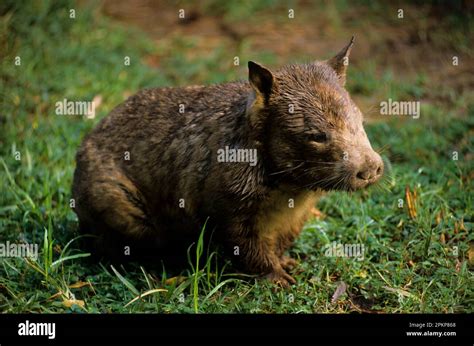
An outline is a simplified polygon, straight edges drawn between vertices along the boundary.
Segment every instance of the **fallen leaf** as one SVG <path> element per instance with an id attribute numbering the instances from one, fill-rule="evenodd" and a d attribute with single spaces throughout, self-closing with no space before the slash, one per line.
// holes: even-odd
<path id="1" fill-rule="evenodd" d="M 179 284 L 186 280 L 186 277 L 182 276 L 174 276 L 176 277 L 172 277 L 166 280 L 165 279 L 165 284 L 168 285 Z"/>
<path id="2" fill-rule="evenodd" d="M 81 288 L 85 286 L 88 286 L 92 288 L 92 284 L 89 282 L 84 282 L 81 281 L 77 282 L 73 284 L 69 285 L 69 288 Z"/>
<path id="3" fill-rule="evenodd" d="M 341 281 L 338 285 L 332 297 L 331 302 L 333 304 L 339 299 L 341 295 L 345 293 L 347 286 L 345 282 Z"/>
<path id="4" fill-rule="evenodd" d="M 412 193 L 410 190 L 409 186 L 407 185 L 405 189 L 405 196 L 407 203 L 408 214 L 411 219 L 415 219 L 417 215 L 416 210 L 415 203 L 416 205 L 416 190 Z"/>
<path id="5" fill-rule="evenodd" d="M 443 218 L 443 211 L 441 210 L 436 216 L 435 218 L 436 222 L 436 223 L 438 226 L 441 222 Z"/>
<path id="6" fill-rule="evenodd" d="M 85 302 L 82 300 L 68 299 L 64 299 L 63 301 L 63 305 L 68 308 L 69 308 L 74 305 L 76 305 L 82 308 L 84 308 Z"/>
<path id="7" fill-rule="evenodd" d="M 92 102 L 93 102 L 96 109 L 102 104 L 102 100 L 103 100 L 102 96 L 99 94 L 100 95 L 96 95 L 93 99 Z"/>
<path id="8" fill-rule="evenodd" d="M 64 294 L 62 293 L 64 292 L 60 291 L 54 294 L 50 297 L 47 299 L 50 300 L 55 299 L 56 298 Z"/>
<path id="9" fill-rule="evenodd" d="M 459 272 L 461 268 L 462 262 L 457 259 L 456 260 L 455 271 L 458 272 Z"/>
<path id="10" fill-rule="evenodd" d="M 474 242 L 470 242 L 472 243 L 469 243 L 468 256 L 468 262 L 470 266 L 473 266 L 474 264 Z"/>
<path id="11" fill-rule="evenodd" d="M 446 244 L 446 238 L 444 233 L 441 233 L 440 237 L 440 241 L 442 244 Z"/>

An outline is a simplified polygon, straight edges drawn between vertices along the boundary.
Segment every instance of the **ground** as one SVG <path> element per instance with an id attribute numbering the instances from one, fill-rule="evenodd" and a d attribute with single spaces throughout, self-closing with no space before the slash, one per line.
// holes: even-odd
<path id="1" fill-rule="evenodd" d="M 101 7 L 87 2 L 57 4 L 46 0 L 27 7 L 8 1 L 0 5 L 1 106 L 0 211 L 0 241 L 41 243 L 38 259 L 0 258 L 0 312 L 250 312 L 254 313 L 315 312 L 474 312 L 474 247 L 472 202 L 472 155 L 474 114 L 472 24 L 463 5 L 448 6 L 440 0 L 417 8 L 402 2 L 391 7 L 362 2 L 350 7 L 343 1 L 316 3 L 307 1 L 277 2 L 266 0 L 222 3 L 213 0 L 197 5 L 191 2 L 129 2 L 105 1 Z M 123 99 L 141 88 L 170 85 L 207 84 L 246 78 L 246 61 L 253 60 L 275 67 L 290 62 L 326 59 L 340 49 L 354 33 L 357 38 L 350 63 L 347 87 L 366 116 L 368 136 L 390 165 L 385 181 L 379 187 L 356 193 L 331 193 L 321 200 L 290 254 L 299 260 L 293 275 L 298 283 L 287 290 L 276 289 L 268 282 L 241 275 L 212 256 L 197 262 L 199 245 L 191 248 L 189 269 L 179 273 L 154 269 L 135 263 L 122 266 L 91 262 L 77 238 L 77 218 L 69 205 L 75 151 L 85 133 Z M 64 99 L 95 100 L 98 105 L 96 118 L 55 114 L 55 103 Z M 380 102 L 388 99 L 421 101 L 421 117 L 380 115 Z M 364 258 L 326 256 L 326 249 L 332 244 L 364 244 Z M 185 9 L 185 19 L 178 19 L 178 9 Z M 294 9 L 294 18 L 288 19 L 289 9 Z M 124 57 L 130 57 L 130 65 L 124 65 Z M 239 57 L 240 65 L 234 66 L 234 57 Z M 403 9 L 404 18 L 398 18 L 399 9 Z M 70 9 L 75 9 L 75 18 L 71 18 Z"/>

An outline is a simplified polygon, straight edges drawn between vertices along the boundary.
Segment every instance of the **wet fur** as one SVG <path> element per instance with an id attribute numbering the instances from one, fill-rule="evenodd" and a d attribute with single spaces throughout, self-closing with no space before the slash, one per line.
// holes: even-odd
<path id="1" fill-rule="evenodd" d="M 129 246 L 132 253 L 145 253 L 152 256 L 171 251 L 176 258 L 186 258 L 186 248 L 197 238 L 207 219 L 207 229 L 213 231 L 213 239 L 224 246 L 230 256 L 245 272 L 263 275 L 284 285 L 295 281 L 286 271 L 295 262 L 284 255 L 298 235 L 325 184 L 345 183 L 339 161 L 344 146 L 346 133 L 354 135 L 362 129 L 360 112 L 352 110 L 353 105 L 340 80 L 342 74 L 324 62 L 304 65 L 290 65 L 273 74 L 255 64 L 248 66 L 257 70 L 250 82 L 237 82 L 218 85 L 177 88 L 159 88 L 140 91 L 113 110 L 84 140 L 77 154 L 77 167 L 74 175 L 73 190 L 81 231 L 97 235 L 96 249 L 110 256 L 123 256 L 125 246 Z M 247 163 L 223 163 L 217 161 L 217 150 L 227 146 L 234 148 L 256 148 L 258 155 L 257 165 L 252 166 Z M 340 135 L 333 145 L 323 150 L 307 143 L 306 132 L 315 128 Z M 288 103 L 294 103 L 296 112 L 288 113 Z M 179 112 L 180 104 L 184 104 L 184 113 Z M 290 200 L 294 200 L 294 207 L 290 207 Z M 352 147 L 353 139 L 347 141 Z"/>

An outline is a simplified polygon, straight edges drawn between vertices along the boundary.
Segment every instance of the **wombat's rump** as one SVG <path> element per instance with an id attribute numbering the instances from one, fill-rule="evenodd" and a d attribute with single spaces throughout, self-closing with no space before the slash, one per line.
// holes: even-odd
<path id="1" fill-rule="evenodd" d="M 237 82 L 218 85 L 144 90 L 131 97 L 112 111 L 84 140 L 77 154 L 77 167 L 74 175 L 73 192 L 81 231 L 98 235 L 98 249 L 111 253 L 124 253 L 124 246 L 131 246 L 130 251 L 147 251 L 156 254 L 178 244 L 184 249 L 196 238 L 207 219 L 207 229 L 214 230 L 213 238 L 225 246 L 230 255 L 246 272 L 264 275 L 283 285 L 295 282 L 286 270 L 296 263 L 284 254 L 298 235 L 320 191 L 335 189 L 354 190 L 373 183 L 382 175 L 383 167 L 380 157 L 372 149 L 362 126 L 362 115 L 344 88 L 346 62 L 353 41 L 331 60 L 302 65 L 290 65 L 274 72 L 249 61 L 249 82 Z M 179 256 L 187 256 L 184 250 Z"/>

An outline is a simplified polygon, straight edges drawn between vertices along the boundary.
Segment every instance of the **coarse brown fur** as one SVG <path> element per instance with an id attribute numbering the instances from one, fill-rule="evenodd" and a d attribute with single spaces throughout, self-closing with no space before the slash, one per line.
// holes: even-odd
<path id="1" fill-rule="evenodd" d="M 296 263 L 284 254 L 298 235 L 321 191 L 335 189 L 354 190 L 373 183 L 381 176 L 383 167 L 380 158 L 372 149 L 362 126 L 362 115 L 344 88 L 346 60 L 353 41 L 330 61 L 299 65 L 290 65 L 274 72 L 254 63 L 249 62 L 249 82 L 236 82 L 217 85 L 176 88 L 159 88 L 140 91 L 113 110 L 84 140 L 77 154 L 77 166 L 74 177 L 73 194 L 82 232 L 98 234 L 98 249 L 110 253 L 123 253 L 126 245 L 133 251 L 164 252 L 180 244 L 183 250 L 196 239 L 207 219 L 207 228 L 213 229 L 216 239 L 228 249 L 230 255 L 246 272 L 264 275 L 283 285 L 295 282 L 286 270 Z M 225 147 L 233 149 L 255 149 L 258 158 L 253 165 L 248 162 L 221 162 L 217 153 Z"/>

